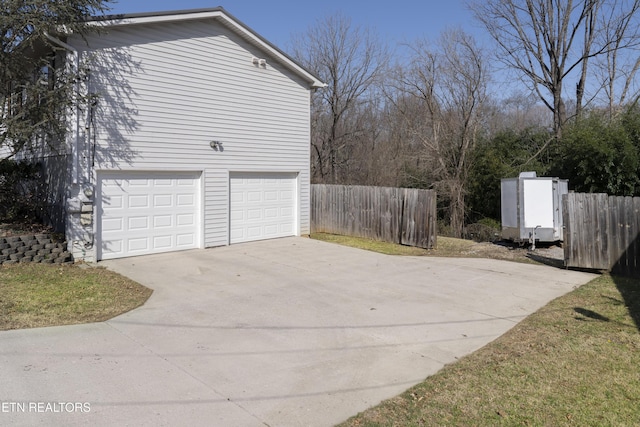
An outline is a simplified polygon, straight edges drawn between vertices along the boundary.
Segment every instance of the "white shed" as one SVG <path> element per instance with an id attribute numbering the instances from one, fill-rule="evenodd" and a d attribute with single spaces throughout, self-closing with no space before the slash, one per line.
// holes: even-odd
<path id="1" fill-rule="evenodd" d="M 223 245 L 277 237 L 309 234 L 310 93 L 325 84 L 222 8 L 194 10 L 111 16 L 94 22 L 103 30 L 83 38 L 77 35 L 57 36 L 52 39 L 67 51 L 66 65 L 78 67 L 84 75 L 79 90 L 91 100 L 77 108 L 71 120 L 71 134 L 54 161 L 48 158 L 50 178 L 56 169 L 65 175 L 64 195 L 57 195 L 65 209 L 66 235 L 76 259 L 96 260 Z"/>
<path id="2" fill-rule="evenodd" d="M 503 238 L 519 242 L 553 242 L 563 240 L 563 227 L 562 196 L 568 193 L 568 180 L 550 177 L 537 177 L 535 172 L 523 172 L 516 178 L 501 179 L 501 211 L 502 233 Z"/>

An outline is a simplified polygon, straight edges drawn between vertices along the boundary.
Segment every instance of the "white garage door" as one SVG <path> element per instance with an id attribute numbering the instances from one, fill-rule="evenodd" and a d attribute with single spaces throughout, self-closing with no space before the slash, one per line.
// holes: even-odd
<path id="1" fill-rule="evenodd" d="M 105 174 L 100 177 L 98 200 L 100 248 L 99 259 L 108 259 L 196 248 L 199 244 L 199 209 L 200 173 L 185 172 L 181 173 L 148 173 L 144 172 L 135 173 L 121 173 Z"/>
<path id="2" fill-rule="evenodd" d="M 230 178 L 230 244 L 281 237 L 296 235 L 297 207 L 296 199 L 297 191 L 297 174 L 293 173 L 231 173 Z"/>

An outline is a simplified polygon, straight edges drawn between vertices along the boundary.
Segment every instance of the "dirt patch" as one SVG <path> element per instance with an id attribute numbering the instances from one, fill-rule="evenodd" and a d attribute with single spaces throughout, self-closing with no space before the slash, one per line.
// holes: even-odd
<path id="1" fill-rule="evenodd" d="M 460 256 L 468 256 L 489 258 L 523 262 L 533 262 L 546 264 L 561 267 L 564 265 L 564 249 L 558 244 L 539 245 L 534 249 L 528 246 L 523 246 L 507 242 L 496 242 L 494 243 L 484 242 L 473 244 L 468 248 L 461 252 Z"/>
<path id="2" fill-rule="evenodd" d="M 564 268 L 564 257 L 563 248 L 558 245 L 538 245 L 534 250 L 527 246 L 522 246 L 508 242 L 476 242 L 469 240 L 440 236 L 437 237 L 437 244 L 435 249 L 425 249 L 414 247 L 350 236 L 345 236 L 322 233 L 314 233 L 310 237 L 314 239 L 341 244 L 362 249 L 370 250 L 390 255 L 411 256 L 460 257 L 487 258 L 537 264 L 541 263 L 561 268 Z"/>

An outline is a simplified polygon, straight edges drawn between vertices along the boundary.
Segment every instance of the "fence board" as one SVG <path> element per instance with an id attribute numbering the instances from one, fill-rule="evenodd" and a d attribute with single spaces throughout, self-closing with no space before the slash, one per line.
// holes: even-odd
<path id="1" fill-rule="evenodd" d="M 564 240 L 565 266 L 594 269 L 609 269 L 608 238 L 607 240 L 609 219 L 608 199 L 606 194 L 595 194 L 571 193 L 563 197 L 563 222 L 566 228 Z"/>
<path id="2" fill-rule="evenodd" d="M 563 197 L 563 202 L 565 233 L 564 245 L 565 257 L 565 266 L 572 267 L 605 270 L 609 270 L 622 275 L 640 275 L 640 211 L 640 198 L 609 196 L 605 194 L 593 194 L 571 193 Z"/>
<path id="3" fill-rule="evenodd" d="M 400 239 L 401 244 L 425 248 L 433 248 L 435 243 L 431 240 L 435 238 L 435 233 L 432 232 L 434 227 L 431 224 L 435 223 L 436 207 L 431 192 L 424 190 L 418 190 L 404 189 L 404 195 L 402 231 Z"/>
<path id="4" fill-rule="evenodd" d="M 436 193 L 431 190 L 405 189 L 401 188 L 312 184 L 311 189 L 311 232 L 322 232 L 355 236 L 427 248 L 434 248 L 436 244 Z"/>

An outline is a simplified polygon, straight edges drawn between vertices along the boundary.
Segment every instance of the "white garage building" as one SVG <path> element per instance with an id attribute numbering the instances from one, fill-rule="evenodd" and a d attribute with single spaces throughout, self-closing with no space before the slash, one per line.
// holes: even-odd
<path id="1" fill-rule="evenodd" d="M 54 195 L 65 209 L 64 221 L 68 240 L 75 258 L 89 261 L 230 244 L 309 233 L 309 177 L 310 93 L 325 84 L 220 7 L 212 9 L 114 16 L 95 22 L 106 30 L 84 39 L 76 35 L 57 35 L 51 39 L 64 49 L 65 65 L 79 67 L 84 73 L 79 90 L 89 97 L 70 119 L 72 131 L 53 157 L 45 155 L 51 181 L 56 170 L 65 172 L 64 194 Z"/>

